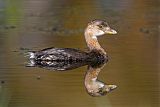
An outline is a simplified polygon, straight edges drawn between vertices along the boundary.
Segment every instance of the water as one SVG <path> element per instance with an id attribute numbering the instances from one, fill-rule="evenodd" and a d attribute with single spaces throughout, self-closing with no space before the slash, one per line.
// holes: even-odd
<path id="1" fill-rule="evenodd" d="M 159 31 L 160 27 L 158 14 L 160 9 L 159 8 L 158 0 L 142 0 L 144 1 L 136 0 L 121 0 L 117 1 L 107 0 L 80 0 L 82 1 L 74 0 L 13 0 L 0 0 L 0 60 L 0 107 L 76 107 L 153 107 L 158 107 L 160 99 L 159 74 L 160 69 L 159 66 L 159 48 L 160 44 Z M 118 34 L 114 36 L 104 36 L 99 38 L 99 41 L 102 46 L 108 53 L 109 57 L 109 61 L 101 71 L 98 78 L 108 84 L 116 84 L 118 88 L 104 96 L 100 97 L 92 97 L 87 94 L 84 84 L 84 77 L 87 70 L 87 66 L 85 66 L 65 72 L 57 72 L 36 67 L 32 68 L 25 67 L 26 60 L 23 53 L 28 50 L 36 50 L 51 47 L 63 47 L 78 48 L 86 51 L 86 44 L 83 36 L 83 31 L 87 24 L 91 19 L 105 19 L 111 27 L 118 31 Z"/>

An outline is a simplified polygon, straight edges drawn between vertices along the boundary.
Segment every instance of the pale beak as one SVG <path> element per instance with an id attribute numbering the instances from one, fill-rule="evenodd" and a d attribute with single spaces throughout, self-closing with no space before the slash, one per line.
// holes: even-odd
<path id="1" fill-rule="evenodd" d="M 116 34 L 118 33 L 114 30 L 110 28 L 106 28 L 105 31 L 106 34 Z"/>
<path id="2" fill-rule="evenodd" d="M 107 92 L 109 92 L 117 88 L 117 86 L 115 85 L 105 85 L 105 88 Z"/>

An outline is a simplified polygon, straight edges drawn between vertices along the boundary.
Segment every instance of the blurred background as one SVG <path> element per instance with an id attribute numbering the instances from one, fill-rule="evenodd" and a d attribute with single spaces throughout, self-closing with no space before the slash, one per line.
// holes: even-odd
<path id="1" fill-rule="evenodd" d="M 160 9 L 159 0 L 82 0 L 0 0 L 0 78 L 0 107 L 158 107 L 160 103 L 160 72 L 160 39 L 159 34 L 160 30 L 159 15 Z M 111 28 L 115 29 L 118 33 L 117 35 L 100 37 L 99 41 L 102 46 L 108 53 L 109 57 L 109 61 L 99 75 L 99 79 L 109 84 L 116 84 L 118 88 L 105 96 L 101 97 L 92 97 L 87 94 L 84 85 L 84 77 L 86 70 L 86 66 L 66 72 L 60 72 L 52 71 L 40 68 L 29 68 L 25 67 L 26 59 L 24 56 L 23 52 L 28 50 L 37 50 L 49 47 L 59 47 L 78 48 L 82 50 L 86 50 L 86 45 L 84 37 L 84 30 L 87 25 L 87 23 L 94 19 L 102 19 L 107 21 Z"/>

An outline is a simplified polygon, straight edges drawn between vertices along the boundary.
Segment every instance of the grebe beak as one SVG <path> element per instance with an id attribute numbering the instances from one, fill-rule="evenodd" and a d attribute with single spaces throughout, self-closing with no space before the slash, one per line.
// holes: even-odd
<path id="1" fill-rule="evenodd" d="M 117 34 L 117 31 L 114 30 L 108 27 L 105 29 L 105 33 L 108 34 Z"/>
<path id="2" fill-rule="evenodd" d="M 117 88 L 117 86 L 115 85 L 105 85 L 106 91 L 109 92 Z"/>

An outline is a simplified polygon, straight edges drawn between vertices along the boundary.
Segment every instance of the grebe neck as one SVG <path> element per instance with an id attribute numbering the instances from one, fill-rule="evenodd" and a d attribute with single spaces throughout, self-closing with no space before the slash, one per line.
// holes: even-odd
<path id="1" fill-rule="evenodd" d="M 97 32 L 96 32 L 91 29 L 87 27 L 85 31 L 85 39 L 88 47 L 90 51 L 96 50 L 101 53 L 101 54 L 106 55 L 106 54 L 105 50 L 101 47 L 98 41 L 96 36 Z"/>

